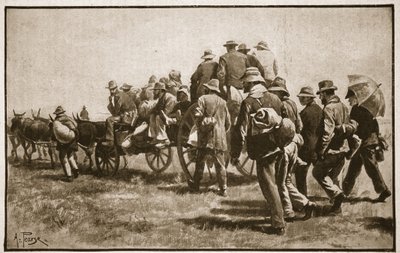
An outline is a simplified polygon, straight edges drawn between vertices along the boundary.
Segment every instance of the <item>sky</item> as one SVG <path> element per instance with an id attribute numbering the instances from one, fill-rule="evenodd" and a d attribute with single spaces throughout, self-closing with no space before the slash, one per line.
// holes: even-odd
<path id="1" fill-rule="evenodd" d="M 6 65 L 7 113 L 11 115 L 13 109 L 19 113 L 32 109 L 42 108 L 42 115 L 46 116 L 60 104 L 70 113 L 79 111 L 84 104 L 94 119 L 103 120 L 107 117 L 108 90 L 104 88 L 110 80 L 116 80 L 119 85 L 125 82 L 136 87 L 143 87 L 153 73 L 159 78 L 165 76 L 173 69 L 181 71 L 183 83 L 189 85 L 190 77 L 195 70 L 205 49 L 211 49 L 218 57 L 226 52 L 222 45 L 228 40 L 235 40 L 252 48 L 261 40 L 267 41 L 277 58 L 279 65 L 279 75 L 286 79 L 288 88 L 294 101 L 298 102 L 296 95 L 302 86 L 310 84 L 316 91 L 318 82 L 325 79 L 331 79 L 339 89 L 338 93 L 343 99 L 347 90 L 348 74 L 365 74 L 380 83 L 385 95 L 387 109 L 385 118 L 391 118 L 392 80 L 392 15 L 389 8 L 202 8 L 154 8 L 144 9 L 128 8 L 90 9 L 7 9 Z"/>

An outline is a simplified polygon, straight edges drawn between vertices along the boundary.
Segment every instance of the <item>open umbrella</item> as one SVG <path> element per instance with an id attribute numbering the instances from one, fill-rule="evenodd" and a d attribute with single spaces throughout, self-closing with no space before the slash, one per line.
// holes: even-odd
<path id="1" fill-rule="evenodd" d="M 353 91 L 356 96 L 358 100 L 359 105 L 367 109 L 373 116 L 373 117 L 384 116 L 385 110 L 385 102 L 383 94 L 381 89 L 379 88 L 381 84 L 379 84 L 375 81 L 367 76 L 361 75 L 348 75 L 349 81 L 349 85 L 348 89 Z"/>

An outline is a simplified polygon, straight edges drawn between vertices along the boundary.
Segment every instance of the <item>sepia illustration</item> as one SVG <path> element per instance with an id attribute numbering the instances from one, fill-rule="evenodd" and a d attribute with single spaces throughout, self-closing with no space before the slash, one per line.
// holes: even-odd
<path id="1" fill-rule="evenodd" d="M 394 6 L 390 5 L 356 6 L 114 6 L 37 7 L 5 6 L 5 118 L 6 122 L 5 219 L 4 250 L 127 250 L 154 249 L 199 250 L 205 249 L 282 250 L 342 250 L 395 251 L 394 112 Z"/>

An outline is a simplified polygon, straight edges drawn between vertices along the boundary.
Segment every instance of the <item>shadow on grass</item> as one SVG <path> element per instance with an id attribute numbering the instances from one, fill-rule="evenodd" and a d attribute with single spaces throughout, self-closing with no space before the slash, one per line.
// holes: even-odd
<path id="1" fill-rule="evenodd" d="M 223 217 L 207 216 L 202 216 L 194 218 L 179 219 L 178 221 L 186 225 L 193 226 L 200 230 L 213 230 L 219 228 L 232 231 L 238 230 L 247 229 L 258 232 L 263 232 L 268 234 L 268 227 L 264 228 L 265 225 L 270 223 L 270 219 L 261 218 L 253 219 L 238 219 L 234 220 Z M 272 227 L 270 230 L 271 234 L 273 233 Z"/>
<path id="2" fill-rule="evenodd" d="M 352 196 L 348 197 L 343 201 L 351 204 L 354 204 L 362 202 L 376 203 L 378 201 L 375 199 L 373 199 L 369 197 L 350 197 Z"/>
<path id="3" fill-rule="evenodd" d="M 379 217 L 365 217 L 357 219 L 357 222 L 362 222 L 365 228 L 365 229 L 370 230 L 375 230 L 375 229 L 385 233 L 390 233 L 392 236 L 394 232 L 394 222 L 392 217 L 387 218 Z"/>
<path id="4" fill-rule="evenodd" d="M 170 184 L 179 183 L 181 182 L 181 177 L 180 173 L 155 173 L 151 171 L 146 171 L 134 169 L 122 169 L 117 172 L 114 176 L 110 177 L 110 179 L 118 181 L 123 181 L 130 182 L 135 178 L 142 180 L 144 184 L 153 185 L 157 185 L 162 183 L 166 183 Z"/>
<path id="5" fill-rule="evenodd" d="M 205 191 L 197 193 L 192 193 L 189 189 L 188 185 L 186 184 L 179 184 L 179 185 L 161 186 L 157 187 L 157 189 L 164 191 L 169 191 L 174 192 L 178 195 L 191 194 L 200 194 L 204 192 L 206 192 Z"/>
<path id="6" fill-rule="evenodd" d="M 65 176 L 62 172 L 62 174 L 53 174 L 47 175 L 49 174 L 44 175 L 40 175 L 36 176 L 36 178 L 45 179 L 45 180 L 58 181 L 65 181 Z"/>
<path id="7" fill-rule="evenodd" d="M 12 159 L 8 158 L 8 163 L 14 167 L 22 168 L 27 169 L 32 169 L 39 170 L 37 169 L 46 170 L 54 170 L 60 167 L 60 164 L 56 162 L 54 164 L 54 168 L 52 168 L 51 163 L 51 161 L 46 159 L 34 159 L 30 161 L 32 162 L 25 161 L 22 159 L 18 160 L 20 161 L 15 161 L 11 158 Z"/>
<path id="8" fill-rule="evenodd" d="M 246 185 L 251 184 L 257 182 L 257 177 L 255 176 L 248 177 L 241 175 L 235 174 L 231 172 L 229 172 L 227 173 L 228 181 L 228 187 Z"/>
<path id="9" fill-rule="evenodd" d="M 320 201 L 321 202 L 329 201 L 329 198 L 328 197 L 318 196 L 308 196 L 308 199 L 311 201 L 316 202 Z"/>

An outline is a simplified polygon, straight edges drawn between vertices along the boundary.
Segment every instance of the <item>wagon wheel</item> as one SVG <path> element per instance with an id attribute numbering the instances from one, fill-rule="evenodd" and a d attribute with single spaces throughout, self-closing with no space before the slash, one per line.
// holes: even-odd
<path id="1" fill-rule="evenodd" d="M 256 161 L 251 159 L 250 158 L 247 154 L 246 152 L 242 153 L 240 157 L 239 156 L 239 161 L 237 165 L 235 165 L 236 168 L 243 176 L 251 178 L 252 177 L 256 174 Z"/>
<path id="2" fill-rule="evenodd" d="M 120 161 L 120 158 L 117 151 L 116 147 L 112 146 L 112 147 L 101 145 L 103 144 L 99 143 L 96 145 L 95 152 L 95 159 L 96 165 L 99 171 L 102 176 L 106 176 L 115 175 L 118 169 Z"/>
<path id="3" fill-rule="evenodd" d="M 197 150 L 195 146 L 188 144 L 189 135 L 195 123 L 194 111 L 197 104 L 192 104 L 183 116 L 179 126 L 177 140 L 177 147 L 178 155 L 182 170 L 185 174 L 187 180 L 193 180 L 195 170 Z M 209 168 L 206 164 L 201 184 L 209 185 L 213 184 L 217 181 L 215 170 L 214 168 Z"/>
<path id="4" fill-rule="evenodd" d="M 172 162 L 172 148 L 169 146 L 160 149 L 158 148 L 154 148 L 153 152 L 148 152 L 145 154 L 146 160 L 150 168 L 154 171 L 158 173 L 160 173 L 164 171 L 169 167 Z"/>
<path id="5" fill-rule="evenodd" d="M 126 155 L 122 156 L 123 160 L 123 165 L 122 169 L 123 169 L 127 168 L 128 162 L 126 156 L 124 156 Z"/>

